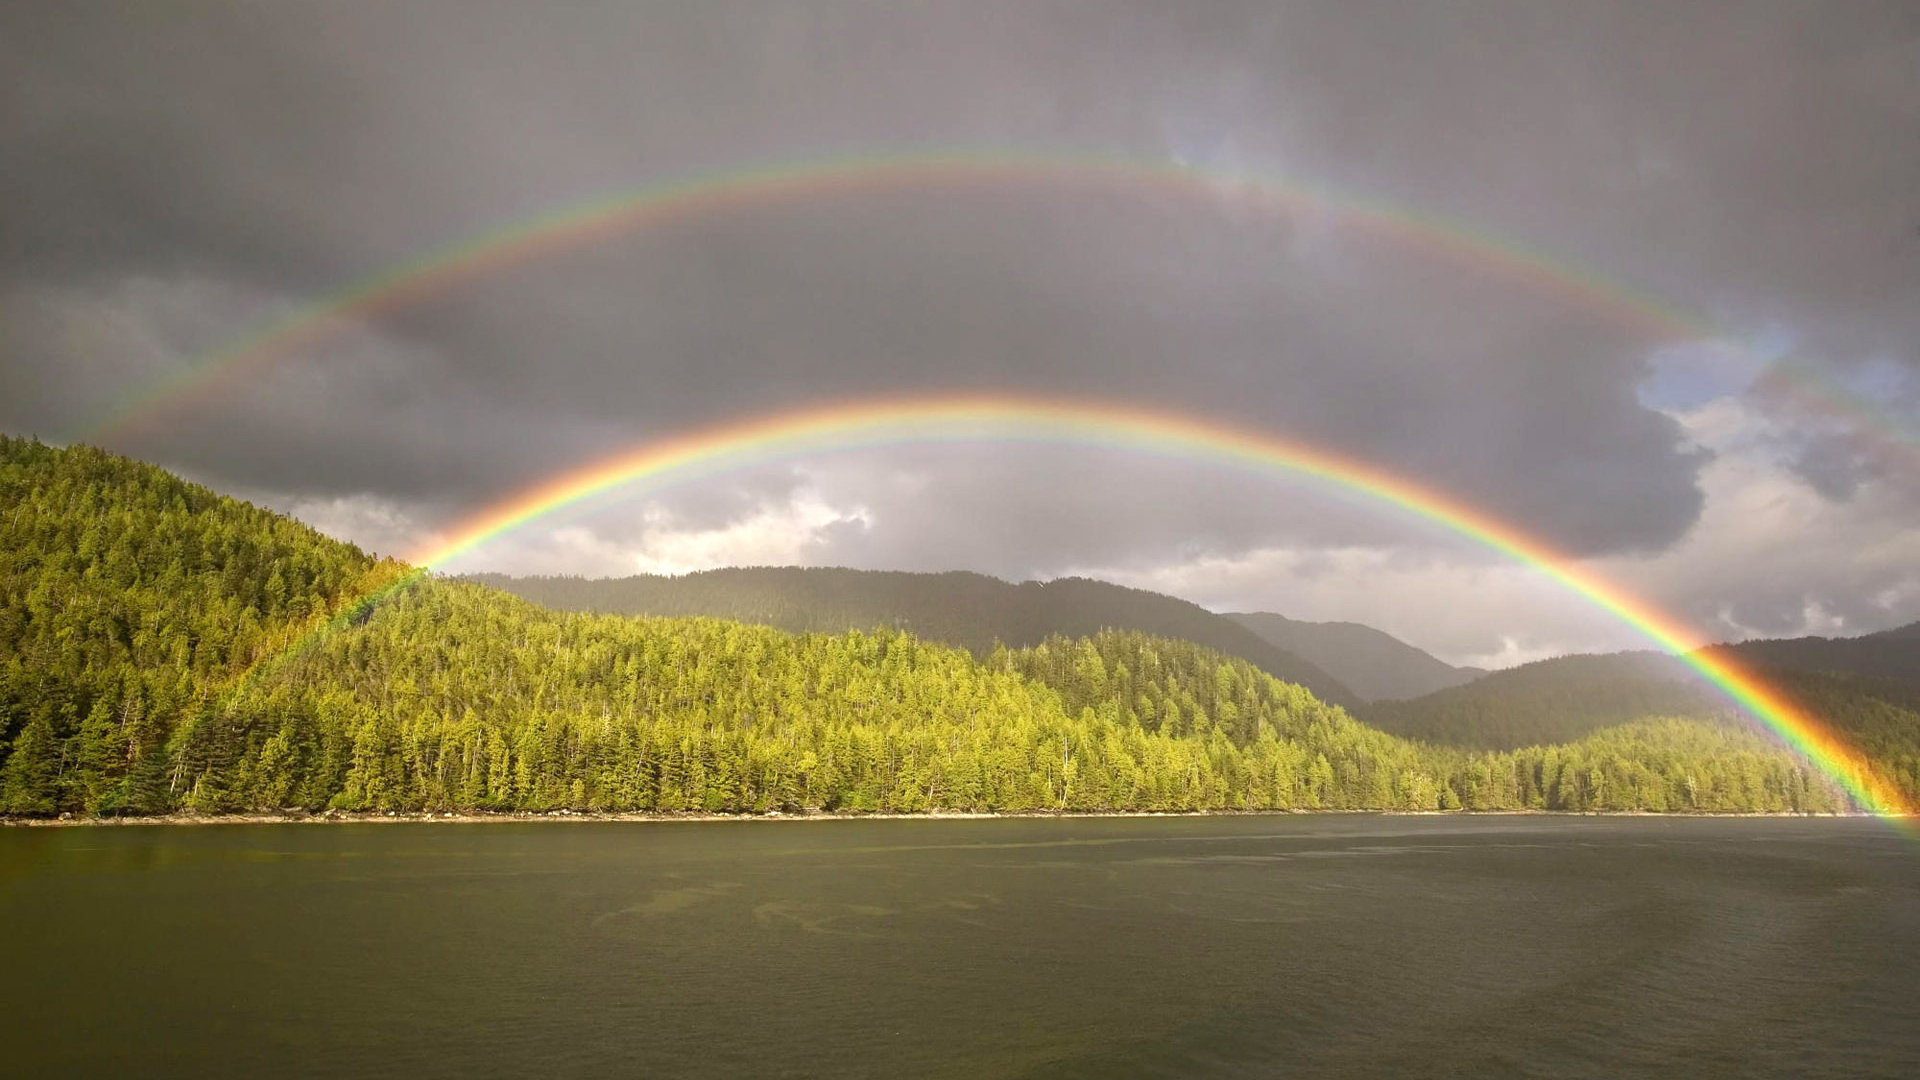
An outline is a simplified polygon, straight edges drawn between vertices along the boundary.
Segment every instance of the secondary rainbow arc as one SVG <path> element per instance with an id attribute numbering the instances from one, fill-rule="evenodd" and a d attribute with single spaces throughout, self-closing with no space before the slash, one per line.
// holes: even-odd
<path id="1" fill-rule="evenodd" d="M 412 568 L 366 596 L 327 626 L 334 626 L 430 572 L 502 535 L 616 489 L 689 478 L 826 450 L 956 439 L 1006 438 L 1012 431 L 1079 444 L 1140 449 L 1291 477 L 1303 476 L 1399 508 L 1535 569 L 1682 659 L 1842 787 L 1861 808 L 1877 814 L 1907 816 L 1914 812 L 1901 795 L 1835 734 L 1730 657 L 1696 651 L 1705 642 L 1678 620 L 1573 562 L 1544 541 L 1440 492 L 1352 457 L 1276 435 L 1195 417 L 1121 404 L 976 395 L 865 400 L 773 414 L 655 441 L 553 477 L 480 511 L 448 530 L 443 540 L 411 557 Z M 278 655 L 296 654 L 322 628 Z"/>
<path id="2" fill-rule="evenodd" d="M 722 172 L 630 189 L 490 228 L 354 281 L 203 355 L 170 378 L 137 390 L 76 436 L 98 442 L 147 426 L 169 411 L 211 396 L 276 358 L 326 340 L 353 325 L 438 295 L 484 275 L 646 228 L 779 203 L 909 189 L 1003 185 L 1141 188 L 1280 214 L 1323 213 L 1352 229 L 1440 259 L 1461 263 L 1662 339 L 1733 340 L 1710 320 L 1617 281 L 1581 269 L 1460 221 L 1310 181 L 1155 161 L 997 149 L 947 150 L 836 157 Z M 1899 432 L 1858 407 L 1854 411 L 1882 438 L 1910 450 Z M 1828 399 L 1847 402 L 1851 396 L 1829 386 Z"/>

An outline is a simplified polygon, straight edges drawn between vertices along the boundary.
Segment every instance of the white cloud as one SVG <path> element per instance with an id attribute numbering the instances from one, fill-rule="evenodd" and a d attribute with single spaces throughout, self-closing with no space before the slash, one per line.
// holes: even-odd
<path id="1" fill-rule="evenodd" d="M 287 514 L 332 537 L 349 541 L 370 552 L 405 559 L 416 556 L 433 539 L 434 534 L 398 504 L 389 499 L 363 494 L 335 497 L 255 497 L 252 501 Z"/>
<path id="2" fill-rule="evenodd" d="M 1673 615 L 1703 639 L 1866 633 L 1920 618 L 1920 532 L 1906 490 L 1893 482 L 1867 482 L 1844 503 L 1821 496 L 1779 453 L 1777 421 L 1736 398 L 1719 395 L 1691 412 L 1675 412 L 1692 440 L 1718 455 L 1701 475 L 1706 497 L 1703 515 L 1680 542 L 1656 556 L 1586 560 L 1576 566 Z M 1537 571 L 1517 565 L 1468 564 L 1458 554 L 1377 547 L 1265 547 L 1228 557 L 1206 557 L 1141 567 L 1087 566 L 1075 572 L 1185 597 L 1217 610 L 1271 610 L 1299 619 L 1358 621 L 1385 630 L 1454 663 L 1497 668 L 1555 655 L 1650 647 L 1646 637 Z"/>
<path id="3" fill-rule="evenodd" d="M 1726 398 L 1679 417 L 1692 437 L 1718 454 L 1701 476 L 1707 499 L 1700 519 L 1681 542 L 1657 558 L 1604 560 L 1595 564 L 1601 572 L 1693 619 L 1704 635 L 1727 638 L 1864 632 L 1920 618 L 1920 523 L 1914 517 L 1911 491 L 1896 477 L 1864 480 L 1847 500 L 1823 496 L 1776 451 L 1777 422 L 1746 403 Z"/>
<path id="4" fill-rule="evenodd" d="M 492 571 L 520 574 L 569 574 L 589 576 L 622 576 L 636 574 L 680 574 L 722 566 L 815 564 L 830 547 L 826 539 L 836 530 L 868 527 L 870 514 L 863 506 L 835 507 L 810 490 L 783 501 L 768 501 L 721 524 L 690 526 L 658 503 L 631 505 L 596 515 L 590 520 L 537 525 L 499 538 L 439 568 L 449 572 Z"/>
<path id="5" fill-rule="evenodd" d="M 1648 647 L 1646 639 L 1533 568 L 1514 564 L 1463 563 L 1399 550 L 1371 548 L 1305 549 L 1267 548 L 1228 558 L 1209 558 L 1145 569 L 1089 567 L 1075 572 L 1132 586 L 1183 596 L 1215 610 L 1266 610 L 1309 621 L 1355 621 L 1381 629 L 1452 663 L 1496 668 L 1576 651 L 1603 651 Z"/>

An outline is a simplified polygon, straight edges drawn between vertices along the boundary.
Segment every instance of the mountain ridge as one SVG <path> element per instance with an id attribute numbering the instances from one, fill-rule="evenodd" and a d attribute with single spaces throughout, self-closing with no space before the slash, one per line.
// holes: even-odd
<path id="1" fill-rule="evenodd" d="M 1190 602 L 1163 594 L 1077 577 L 1015 583 L 969 571 L 926 573 L 823 567 L 726 567 L 677 576 L 635 575 L 622 578 L 544 577 L 474 574 L 466 577 L 560 610 L 659 616 L 698 615 L 754 622 L 793 632 L 833 632 L 880 627 L 908 630 L 925 639 L 953 644 L 984 658 L 998 643 L 1016 649 L 1035 645 L 1051 636 L 1084 637 L 1109 629 L 1136 630 L 1167 638 L 1191 641 L 1246 660 L 1280 680 L 1304 686 L 1326 703 L 1354 709 L 1364 700 L 1323 667 L 1272 644 L 1251 629 Z"/>
<path id="2" fill-rule="evenodd" d="M 1307 622 L 1271 612 L 1229 612 L 1224 616 L 1242 624 L 1273 644 L 1329 671 L 1365 702 L 1409 699 L 1465 683 L 1488 674 L 1485 669 L 1450 665 L 1428 653 L 1377 628 L 1350 621 Z"/>
<path id="3" fill-rule="evenodd" d="M 1408 738 L 1476 748 L 1495 749 L 1581 738 L 1589 732 L 1652 715 L 1736 716 L 1737 710 L 1724 693 L 1682 657 L 1650 650 L 1605 654 L 1571 654 L 1492 672 L 1478 679 L 1412 699 L 1368 702 L 1358 714 L 1371 725 Z M 1920 704 L 1920 623 L 1850 638 L 1763 639 L 1707 646 L 1701 652 L 1725 657 L 1765 675 L 1786 691 L 1833 701 L 1836 688 L 1851 688 L 1865 703 L 1878 702 L 1907 711 Z"/>

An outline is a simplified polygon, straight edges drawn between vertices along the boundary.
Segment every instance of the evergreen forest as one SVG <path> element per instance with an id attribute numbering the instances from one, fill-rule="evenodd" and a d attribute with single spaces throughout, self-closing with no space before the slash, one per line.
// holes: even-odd
<path id="1" fill-rule="evenodd" d="M 1304 686 L 1325 702 L 1354 708 L 1362 699 L 1326 668 L 1273 643 L 1240 622 L 1175 597 L 1079 577 L 1012 583 L 974 572 L 924 573 L 788 566 L 784 567 L 729 567 L 674 576 L 640 575 L 611 579 L 553 576 L 475 575 L 471 578 L 556 609 L 644 615 L 698 615 L 765 624 L 793 632 L 834 632 L 881 627 L 908 631 L 923 639 L 957 645 L 983 658 L 997 646 L 1031 646 L 1051 636 L 1082 637 L 1110 628 L 1125 628 L 1201 644 L 1242 658 L 1282 680 Z"/>
<path id="2" fill-rule="evenodd" d="M 1847 805 L 1838 787 L 1749 722 L 1712 708 L 1640 712 L 1551 745 L 1468 746 L 1389 735 L 1247 660 L 1201 643 L 1113 628 L 970 651 L 891 627 L 801 633 L 706 616 L 645 616 L 554 610 L 480 582 L 420 576 L 277 515 L 99 450 L 0 438 L 0 813 L 19 816 L 318 811 L 854 812 L 1308 810 L 1836 811 Z M 1830 675 L 1797 682 L 1793 690 L 1842 729 L 1909 798 L 1920 796 L 1920 704 L 1862 676 Z"/>

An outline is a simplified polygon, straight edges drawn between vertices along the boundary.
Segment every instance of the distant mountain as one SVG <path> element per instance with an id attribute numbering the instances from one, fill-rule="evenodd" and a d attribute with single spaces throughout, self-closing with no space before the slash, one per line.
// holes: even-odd
<path id="1" fill-rule="evenodd" d="M 1422 741 L 1484 749 L 1500 749 L 1573 740 L 1600 729 L 1649 716 L 1687 716 L 1725 712 L 1730 708 L 1701 676 L 1675 657 L 1657 652 L 1630 652 L 1604 655 L 1574 655 L 1535 662 L 1492 673 L 1473 681 L 1409 700 L 1372 702 L 1361 710 L 1366 722 L 1383 730 Z"/>
<path id="2" fill-rule="evenodd" d="M 1013 649 L 1035 645 L 1051 636 L 1086 637 L 1107 629 L 1130 630 L 1197 643 L 1247 661 L 1276 678 L 1305 687 L 1324 702 L 1354 709 L 1362 698 L 1324 668 L 1274 644 L 1240 623 L 1174 597 L 1082 578 L 1015 584 L 972 572 L 921 573 L 797 567 L 724 568 L 679 576 L 642 575 L 615 579 L 474 575 L 473 580 L 509 591 L 549 608 L 602 613 L 717 617 L 768 625 L 794 632 L 839 632 L 880 627 L 910 631 L 920 638 L 961 646 L 984 658 L 998 641 Z"/>
<path id="3" fill-rule="evenodd" d="M 1306 622 L 1271 613 L 1230 613 L 1225 616 L 1254 631 L 1270 643 L 1327 671 L 1365 701 L 1410 699 L 1466 683 L 1487 674 L 1484 669 L 1452 666 L 1382 631 L 1361 624 L 1349 622 Z"/>
<path id="4" fill-rule="evenodd" d="M 1493 673 L 1472 682 L 1406 701 L 1376 701 L 1362 708 L 1361 718 L 1384 731 L 1424 741 L 1484 749 L 1499 749 L 1576 740 L 1600 729 L 1650 716 L 1733 716 L 1734 708 L 1707 680 L 1678 657 L 1653 652 L 1564 656 Z M 1850 639 L 1809 638 L 1762 640 L 1709 647 L 1767 674 L 1816 713 L 1854 730 L 1888 710 L 1910 716 L 1920 709 L 1920 623 Z"/>
<path id="5" fill-rule="evenodd" d="M 1729 651 L 1746 663 L 1773 669 L 1833 672 L 1920 683 L 1920 621 L 1900 627 L 1851 638 L 1808 637 L 1754 640 L 1716 648 Z"/>

